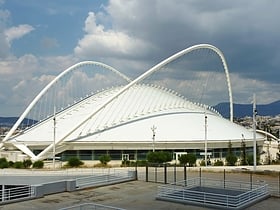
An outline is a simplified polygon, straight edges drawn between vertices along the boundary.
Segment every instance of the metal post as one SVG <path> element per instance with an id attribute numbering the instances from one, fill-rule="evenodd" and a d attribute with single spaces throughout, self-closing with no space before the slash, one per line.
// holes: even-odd
<path id="1" fill-rule="evenodd" d="M 146 182 L 148 182 L 148 164 L 146 164 Z"/>
<path id="2" fill-rule="evenodd" d="M 55 158 L 56 148 L 55 150 L 56 142 L 55 144 L 56 140 L 56 108 L 54 105 L 54 110 L 53 125 L 53 169 L 55 169 Z"/>
<path id="3" fill-rule="evenodd" d="M 186 164 L 184 164 L 184 174 L 185 186 L 187 185 L 187 177 Z"/>
<path id="4" fill-rule="evenodd" d="M 225 174 L 225 168 L 224 171 L 224 190 L 225 188 L 225 177 L 226 179 Z"/>
<path id="5" fill-rule="evenodd" d="M 151 128 L 153 135 L 152 137 L 153 141 L 153 152 L 155 152 L 155 136 L 156 132 L 155 134 L 156 127 L 154 124 Z"/>
<path id="6" fill-rule="evenodd" d="M 157 183 L 157 166 L 155 164 L 155 183 Z"/>
<path id="7" fill-rule="evenodd" d="M 200 184 L 201 187 L 201 169 L 200 167 L 199 172 Z"/>
<path id="8" fill-rule="evenodd" d="M 253 172 L 251 170 L 250 175 L 250 188 L 252 191 L 252 183 L 253 181 L 252 176 Z"/>
<path id="9" fill-rule="evenodd" d="M 137 162 L 136 160 L 135 167 L 135 180 L 138 180 L 138 173 L 137 166 Z"/>
<path id="10" fill-rule="evenodd" d="M 278 177 L 278 195 L 280 195 L 280 172 L 279 170 Z"/>
<path id="11" fill-rule="evenodd" d="M 256 97 L 254 93 L 253 98 L 253 141 L 254 139 L 253 144 L 253 152 L 254 164 L 254 168 L 253 166 L 254 171 L 256 171 L 256 167 L 257 163 L 256 158 L 257 160 L 256 155 L 256 150 L 257 152 L 256 143 L 256 112 L 257 114 L 256 105 Z"/>
<path id="12" fill-rule="evenodd" d="M 5 185 L 2 185 L 2 200 L 0 201 L 4 202 L 5 200 Z"/>
<path id="13" fill-rule="evenodd" d="M 174 169 L 174 183 L 176 183 L 176 164 L 175 162 Z"/>
<path id="14" fill-rule="evenodd" d="M 164 184 L 167 184 L 167 165 L 165 162 L 164 167 Z"/>
<path id="15" fill-rule="evenodd" d="M 207 166 L 207 118 L 206 111 L 204 112 L 205 120 L 205 166 Z"/>

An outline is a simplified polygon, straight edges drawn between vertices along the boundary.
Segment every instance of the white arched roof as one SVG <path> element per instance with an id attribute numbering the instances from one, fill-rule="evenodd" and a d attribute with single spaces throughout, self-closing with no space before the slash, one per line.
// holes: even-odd
<path id="1" fill-rule="evenodd" d="M 205 141 L 205 116 L 207 116 L 207 137 L 208 141 L 224 141 L 246 139 L 252 139 L 252 132 L 222 117 L 214 110 L 208 109 L 206 106 L 195 104 L 180 96 L 176 92 L 156 86 L 144 85 L 135 85 L 104 108 L 66 138 L 63 142 L 117 142 L 121 141 L 130 142 L 136 141 L 143 142 L 151 140 L 151 128 L 154 124 L 157 127 L 156 132 L 156 137 L 157 141 L 167 142 L 178 141 Z M 123 87 L 116 87 L 111 89 L 105 90 L 95 95 L 89 97 L 61 112 L 56 115 L 56 138 L 60 139 L 72 130 L 75 126 L 81 122 L 101 104 L 121 89 Z M 18 142 L 26 142 L 26 144 L 33 142 L 40 142 L 44 143 L 53 141 L 53 118 L 50 118 L 14 137 Z M 257 137 L 262 138 L 262 136 Z"/>

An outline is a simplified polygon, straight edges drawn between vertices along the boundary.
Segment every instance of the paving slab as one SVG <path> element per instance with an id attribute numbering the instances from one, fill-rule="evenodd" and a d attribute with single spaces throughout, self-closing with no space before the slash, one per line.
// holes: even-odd
<path id="1" fill-rule="evenodd" d="M 194 210 L 203 210 L 211 209 L 198 206 L 187 205 L 164 201 L 156 200 L 155 198 L 158 186 L 161 186 L 162 184 L 140 181 L 132 181 L 130 182 L 122 183 L 104 187 L 92 188 L 71 192 L 67 192 L 45 196 L 43 198 L 26 201 L 4 205 L 0 207 L 1 210 L 20 210 L 37 209 L 44 210 L 64 208 L 70 206 L 85 203 L 95 203 L 123 208 L 129 210 L 141 210 L 145 209 L 150 210 L 170 210 L 168 209 L 181 210 L 185 209 Z M 264 209 L 280 209 L 280 199 L 272 197 L 247 208 L 247 210 Z"/>

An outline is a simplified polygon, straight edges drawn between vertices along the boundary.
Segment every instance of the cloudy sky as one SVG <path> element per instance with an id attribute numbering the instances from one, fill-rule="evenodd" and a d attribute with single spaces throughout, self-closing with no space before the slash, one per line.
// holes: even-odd
<path id="1" fill-rule="evenodd" d="M 110 1 L 92 0 L 47 0 L 0 0 L 0 116 L 19 116 L 29 102 L 54 76 L 75 63 L 85 60 L 91 60 L 103 62 L 130 76 L 136 76 L 173 54 L 195 44 L 208 43 L 216 46 L 223 52 L 226 58 L 231 76 L 234 102 L 239 103 L 251 103 L 253 93 L 257 94 L 257 103 L 264 104 L 279 100 L 280 80 L 280 29 L 279 25 L 280 15 L 279 11 L 280 1 L 276 0 L 267 1 L 261 0 L 237 0 L 233 1 L 215 0 L 211 1 L 199 0 L 114 0 Z"/>

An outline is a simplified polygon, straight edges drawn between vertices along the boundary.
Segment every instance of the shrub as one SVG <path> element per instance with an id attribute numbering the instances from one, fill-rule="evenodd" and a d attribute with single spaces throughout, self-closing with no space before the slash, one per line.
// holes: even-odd
<path id="1" fill-rule="evenodd" d="M 16 161 L 13 165 L 13 167 L 17 169 L 21 169 L 24 168 L 23 162 L 19 161 Z"/>
<path id="2" fill-rule="evenodd" d="M 84 162 L 82 162 L 79 158 L 75 157 L 72 157 L 68 159 L 67 166 L 70 167 L 78 167 L 84 164 Z"/>
<path id="3" fill-rule="evenodd" d="M 23 167 L 26 168 L 30 168 L 32 164 L 32 161 L 29 159 L 27 159 L 23 161 Z"/>
<path id="4" fill-rule="evenodd" d="M 236 164 L 237 160 L 237 156 L 233 153 L 232 149 L 232 145 L 231 141 L 229 141 L 228 146 L 228 153 L 226 157 L 226 161 L 228 166 L 234 166 Z"/>
<path id="5" fill-rule="evenodd" d="M 223 166 L 224 164 L 225 163 L 221 160 L 217 160 L 214 162 L 214 166 Z"/>
<path id="6" fill-rule="evenodd" d="M 197 159 L 195 155 L 195 154 L 188 153 L 188 154 L 181 155 L 179 158 L 180 163 L 186 165 L 184 164 L 188 164 L 191 168 L 191 166 L 195 165 Z"/>
<path id="7" fill-rule="evenodd" d="M 107 163 L 111 161 L 111 157 L 108 155 L 102 155 L 99 157 L 99 161 L 102 163 L 100 164 L 107 165 Z"/>
<path id="8" fill-rule="evenodd" d="M 229 153 L 226 157 L 226 161 L 228 166 L 234 166 L 236 164 L 237 160 L 237 156 L 232 153 L 230 155 Z"/>
<path id="9" fill-rule="evenodd" d="M 200 161 L 200 166 L 206 166 L 205 160 L 204 159 Z"/>
<path id="10" fill-rule="evenodd" d="M 149 152 L 147 155 L 147 161 L 151 163 L 164 163 L 168 162 L 172 160 L 172 154 L 169 152 L 164 151 L 160 151 L 158 152 Z"/>
<path id="11" fill-rule="evenodd" d="M 10 167 L 9 166 L 9 164 L 6 158 L 0 158 L 0 167 L 1 169 L 6 168 Z"/>
<path id="12" fill-rule="evenodd" d="M 13 161 L 9 161 L 8 164 L 9 169 L 10 168 L 13 167 L 14 163 Z"/>
<path id="13" fill-rule="evenodd" d="M 132 162 L 128 160 L 123 160 L 121 164 L 121 167 L 127 167 L 133 165 L 133 162 Z M 135 163 L 134 164 L 135 166 Z"/>
<path id="14" fill-rule="evenodd" d="M 137 166 L 142 167 L 142 166 L 146 166 L 147 162 L 146 160 L 139 160 L 136 162 Z"/>
<path id="15" fill-rule="evenodd" d="M 40 160 L 36 161 L 33 163 L 33 168 L 37 168 L 37 169 L 45 167 L 44 166 L 44 162 Z"/>

